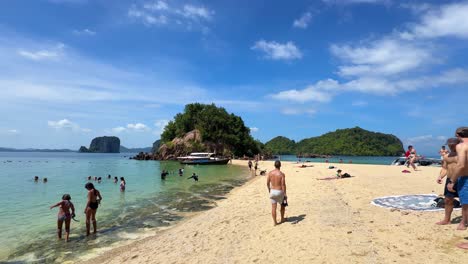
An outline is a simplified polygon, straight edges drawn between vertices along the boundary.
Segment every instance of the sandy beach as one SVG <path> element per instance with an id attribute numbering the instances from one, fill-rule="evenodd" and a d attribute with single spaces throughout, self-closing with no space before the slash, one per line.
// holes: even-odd
<path id="1" fill-rule="evenodd" d="M 265 176 L 257 176 L 246 184 L 234 190 L 214 208 L 186 220 L 154 236 L 137 241 L 129 245 L 111 250 L 86 262 L 91 263 L 442 263 L 466 263 L 468 252 L 454 247 L 458 242 L 467 242 L 468 231 L 456 231 L 457 223 L 444 226 L 435 225 L 443 216 L 443 211 L 433 212 L 401 211 L 378 207 L 371 204 L 372 199 L 383 196 L 410 194 L 443 194 L 443 186 L 435 182 L 440 169 L 435 167 L 419 167 L 420 171 L 405 174 L 401 172 L 405 167 L 373 165 L 305 163 L 314 167 L 300 168 L 297 163 L 283 162 L 282 170 L 286 173 L 289 206 L 286 211 L 287 222 L 273 227 Z M 334 165 L 356 177 L 346 179 L 323 181 L 317 179 L 334 175 L 336 170 L 327 169 L 329 165 Z M 260 162 L 260 169 L 273 170 L 273 162 Z M 461 212 L 455 209 L 451 219 L 459 219 Z M 247 161 L 235 161 L 232 163 L 247 166 Z"/>

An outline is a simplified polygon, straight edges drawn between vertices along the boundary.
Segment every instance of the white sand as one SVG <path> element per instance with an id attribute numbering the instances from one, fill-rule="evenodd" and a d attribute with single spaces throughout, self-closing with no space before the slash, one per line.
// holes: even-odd
<path id="1" fill-rule="evenodd" d="M 314 167 L 298 168 L 298 164 L 284 162 L 282 170 L 286 173 L 289 206 L 286 212 L 289 221 L 274 228 L 270 214 L 271 208 L 268 197 L 265 177 L 259 176 L 243 186 L 235 189 L 228 195 L 228 199 L 219 202 L 217 207 L 182 222 L 157 235 L 135 242 L 130 245 L 111 250 L 96 258 L 88 263 L 291 263 L 468 263 L 468 252 L 455 247 L 456 243 L 467 241 L 468 231 L 455 231 L 457 224 L 440 226 L 433 224 L 443 218 L 443 212 L 402 212 L 370 205 L 372 198 L 391 195 L 412 194 L 443 193 L 443 186 L 435 182 L 440 168 L 428 167 L 420 167 L 421 171 L 404 174 L 400 172 L 405 167 L 371 165 L 333 164 L 356 177 L 348 179 L 321 181 L 316 179 L 333 175 L 336 170 L 328 170 L 329 164 L 314 164 Z M 260 162 L 260 168 L 272 170 L 273 162 Z M 460 217 L 460 211 L 454 211 L 452 218 Z M 246 165 L 247 161 L 234 161 L 235 164 Z"/>

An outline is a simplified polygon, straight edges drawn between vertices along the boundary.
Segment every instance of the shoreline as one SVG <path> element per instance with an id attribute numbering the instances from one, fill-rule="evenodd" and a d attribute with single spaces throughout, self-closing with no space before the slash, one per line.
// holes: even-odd
<path id="1" fill-rule="evenodd" d="M 371 205 L 372 198 L 393 195 L 443 193 L 443 186 L 435 183 L 440 167 L 420 167 L 418 171 L 407 174 L 401 174 L 402 166 L 323 163 L 309 163 L 314 167 L 300 168 L 296 162 L 283 162 L 282 170 L 286 173 L 288 189 L 289 205 L 286 210 L 287 221 L 273 228 L 270 212 L 271 208 L 267 195 L 265 176 L 254 177 L 243 185 L 234 189 L 213 208 L 184 220 L 154 236 L 133 242 L 128 245 L 110 250 L 97 257 L 83 261 L 83 263 L 119 263 L 123 262 L 138 263 L 144 262 L 159 263 L 243 263 L 247 262 L 264 263 L 334 263 L 341 260 L 347 263 L 419 263 L 422 258 L 429 259 L 433 262 L 448 261 L 452 263 L 462 263 L 468 252 L 456 248 L 455 244 L 464 241 L 468 231 L 455 231 L 456 224 L 440 226 L 434 224 L 443 218 L 443 211 L 430 212 L 395 210 Z M 333 165 L 357 177 L 346 179 L 323 181 L 316 179 L 329 176 L 336 170 L 329 170 L 328 165 Z M 259 168 L 269 171 L 273 168 L 273 161 L 261 161 Z M 461 211 L 455 210 L 452 215 L 452 219 L 459 219 Z M 236 160 L 232 163 L 246 166 L 246 160 Z"/>

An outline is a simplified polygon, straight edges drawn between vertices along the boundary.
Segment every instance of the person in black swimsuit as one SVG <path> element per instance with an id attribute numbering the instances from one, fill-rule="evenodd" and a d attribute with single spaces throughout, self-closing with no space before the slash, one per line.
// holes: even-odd
<path id="1" fill-rule="evenodd" d="M 86 214 L 86 235 L 88 236 L 90 233 L 90 227 L 91 221 L 93 224 L 93 233 L 97 233 L 97 227 L 95 215 L 100 202 L 102 199 L 102 197 L 99 191 L 95 189 L 93 184 L 91 183 L 87 183 L 84 187 L 88 190 L 87 203 L 84 213 Z"/>
<path id="2" fill-rule="evenodd" d="M 197 176 L 194 172 L 191 177 L 187 178 L 190 179 L 192 179 L 193 177 L 194 181 L 198 182 L 198 174 Z"/>

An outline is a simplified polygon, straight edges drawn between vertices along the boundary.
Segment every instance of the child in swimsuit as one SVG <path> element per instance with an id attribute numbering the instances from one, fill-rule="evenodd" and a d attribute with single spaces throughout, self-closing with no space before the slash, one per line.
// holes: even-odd
<path id="1" fill-rule="evenodd" d="M 68 242 L 69 240 L 70 226 L 71 219 L 75 216 L 75 209 L 73 203 L 69 200 L 71 200 L 71 196 L 68 194 L 64 194 L 61 201 L 54 205 L 49 208 L 51 209 L 59 206 L 59 210 L 57 224 L 57 231 L 58 239 L 62 239 L 62 228 L 64 221 L 65 223 L 66 241 Z M 71 214 L 70 212 L 71 209 Z"/>

